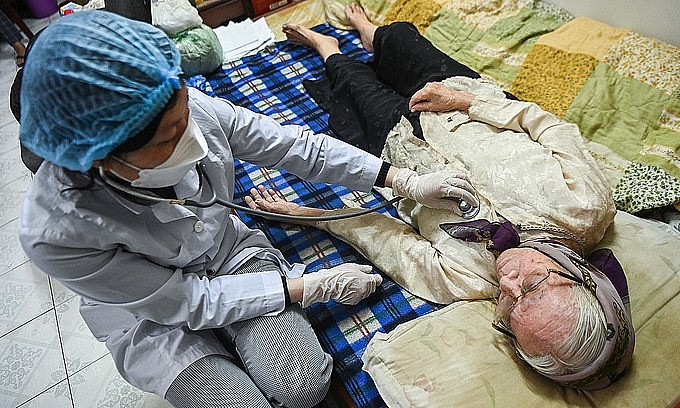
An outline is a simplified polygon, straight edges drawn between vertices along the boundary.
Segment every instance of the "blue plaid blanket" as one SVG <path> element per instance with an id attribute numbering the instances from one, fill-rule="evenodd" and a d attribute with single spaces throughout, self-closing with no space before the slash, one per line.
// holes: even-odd
<path id="1" fill-rule="evenodd" d="M 258 54 L 225 64 L 221 70 L 207 77 L 197 76 L 190 78 L 188 84 L 208 94 L 226 99 L 236 104 L 272 117 L 282 123 L 303 125 L 318 133 L 333 134 L 328 127 L 328 114 L 318 106 L 305 91 L 302 84 L 304 80 L 322 79 L 325 75 L 323 62 L 313 50 L 283 41 Z M 358 408 L 385 407 L 370 376 L 363 371 L 361 357 L 369 340 L 376 331 L 389 332 L 401 323 L 429 313 L 438 307 L 409 294 L 384 275 L 384 282 L 372 296 L 353 307 L 332 303 L 311 305 L 306 312 L 324 349 L 333 356 L 335 371 Z M 264 232 L 275 247 L 282 251 L 289 261 L 307 264 L 309 272 L 347 262 L 370 263 L 353 248 L 323 231 L 312 228 L 267 221 L 244 214 L 238 214 L 245 223 Z M 343 207 L 342 198 L 348 197 L 371 206 L 385 200 L 378 193 L 362 194 L 337 185 L 308 182 L 284 171 L 261 168 L 246 162 L 236 161 L 236 183 L 235 200 L 244 204 L 243 199 L 253 187 L 262 184 L 279 192 L 288 200 L 309 206 L 329 209 Z M 364 62 L 371 57 L 363 48 L 355 32 L 340 31 L 325 24 L 313 28 L 318 32 L 338 38 L 342 53 Z"/>

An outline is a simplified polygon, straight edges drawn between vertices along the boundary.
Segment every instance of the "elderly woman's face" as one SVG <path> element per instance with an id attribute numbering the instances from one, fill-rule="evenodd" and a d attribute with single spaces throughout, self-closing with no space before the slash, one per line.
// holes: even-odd
<path id="1" fill-rule="evenodd" d="M 528 277 L 533 280 L 532 275 L 539 274 L 543 276 L 547 275 L 547 269 L 564 270 L 561 266 L 547 256 L 534 249 L 528 248 L 513 248 L 502 253 L 497 260 L 497 270 L 499 278 L 500 296 L 499 301 L 509 296 L 517 300 L 510 315 L 510 323 L 512 331 L 523 350 L 533 356 L 548 354 L 555 344 L 559 344 L 572 330 L 576 323 L 578 315 L 578 307 L 571 287 L 573 282 L 553 273 L 535 289 L 521 296 L 523 282 Z"/>

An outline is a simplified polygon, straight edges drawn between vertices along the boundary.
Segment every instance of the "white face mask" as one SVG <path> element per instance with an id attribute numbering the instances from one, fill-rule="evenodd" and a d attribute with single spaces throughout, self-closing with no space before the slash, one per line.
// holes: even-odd
<path id="1" fill-rule="evenodd" d="M 149 169 L 142 169 L 115 156 L 111 156 L 116 160 L 138 171 L 138 178 L 130 182 L 131 186 L 143 188 L 155 188 L 173 186 L 179 183 L 182 179 L 195 165 L 198 161 L 206 156 L 208 151 L 207 143 L 203 134 L 193 120 L 190 117 L 186 129 L 179 139 L 172 153 L 164 162 L 153 168 Z M 121 178 L 123 178 L 115 172 L 111 172 Z"/>

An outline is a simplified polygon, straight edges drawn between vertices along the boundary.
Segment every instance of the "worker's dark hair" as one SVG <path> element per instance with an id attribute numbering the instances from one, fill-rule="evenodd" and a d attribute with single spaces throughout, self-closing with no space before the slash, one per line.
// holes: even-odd
<path id="1" fill-rule="evenodd" d="M 9 98 L 10 111 L 18 122 L 20 123 L 20 92 L 23 73 L 23 67 L 18 69 L 18 70 L 11 86 Z M 32 152 L 22 144 L 20 144 L 22 163 L 33 173 L 35 173 L 42 162 L 44 160 Z M 24 61 L 27 61 L 32 46 L 42 30 L 36 33 L 28 43 L 24 56 Z"/>

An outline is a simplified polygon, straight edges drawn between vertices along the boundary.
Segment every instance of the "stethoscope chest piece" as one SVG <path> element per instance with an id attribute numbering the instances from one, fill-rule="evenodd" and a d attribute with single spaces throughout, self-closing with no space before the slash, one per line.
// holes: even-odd
<path id="1" fill-rule="evenodd" d="M 478 215 L 478 214 L 480 210 L 480 206 L 473 206 L 469 203 L 467 201 L 461 200 L 458 205 L 458 207 L 462 214 L 461 214 L 464 219 L 471 219 Z"/>

